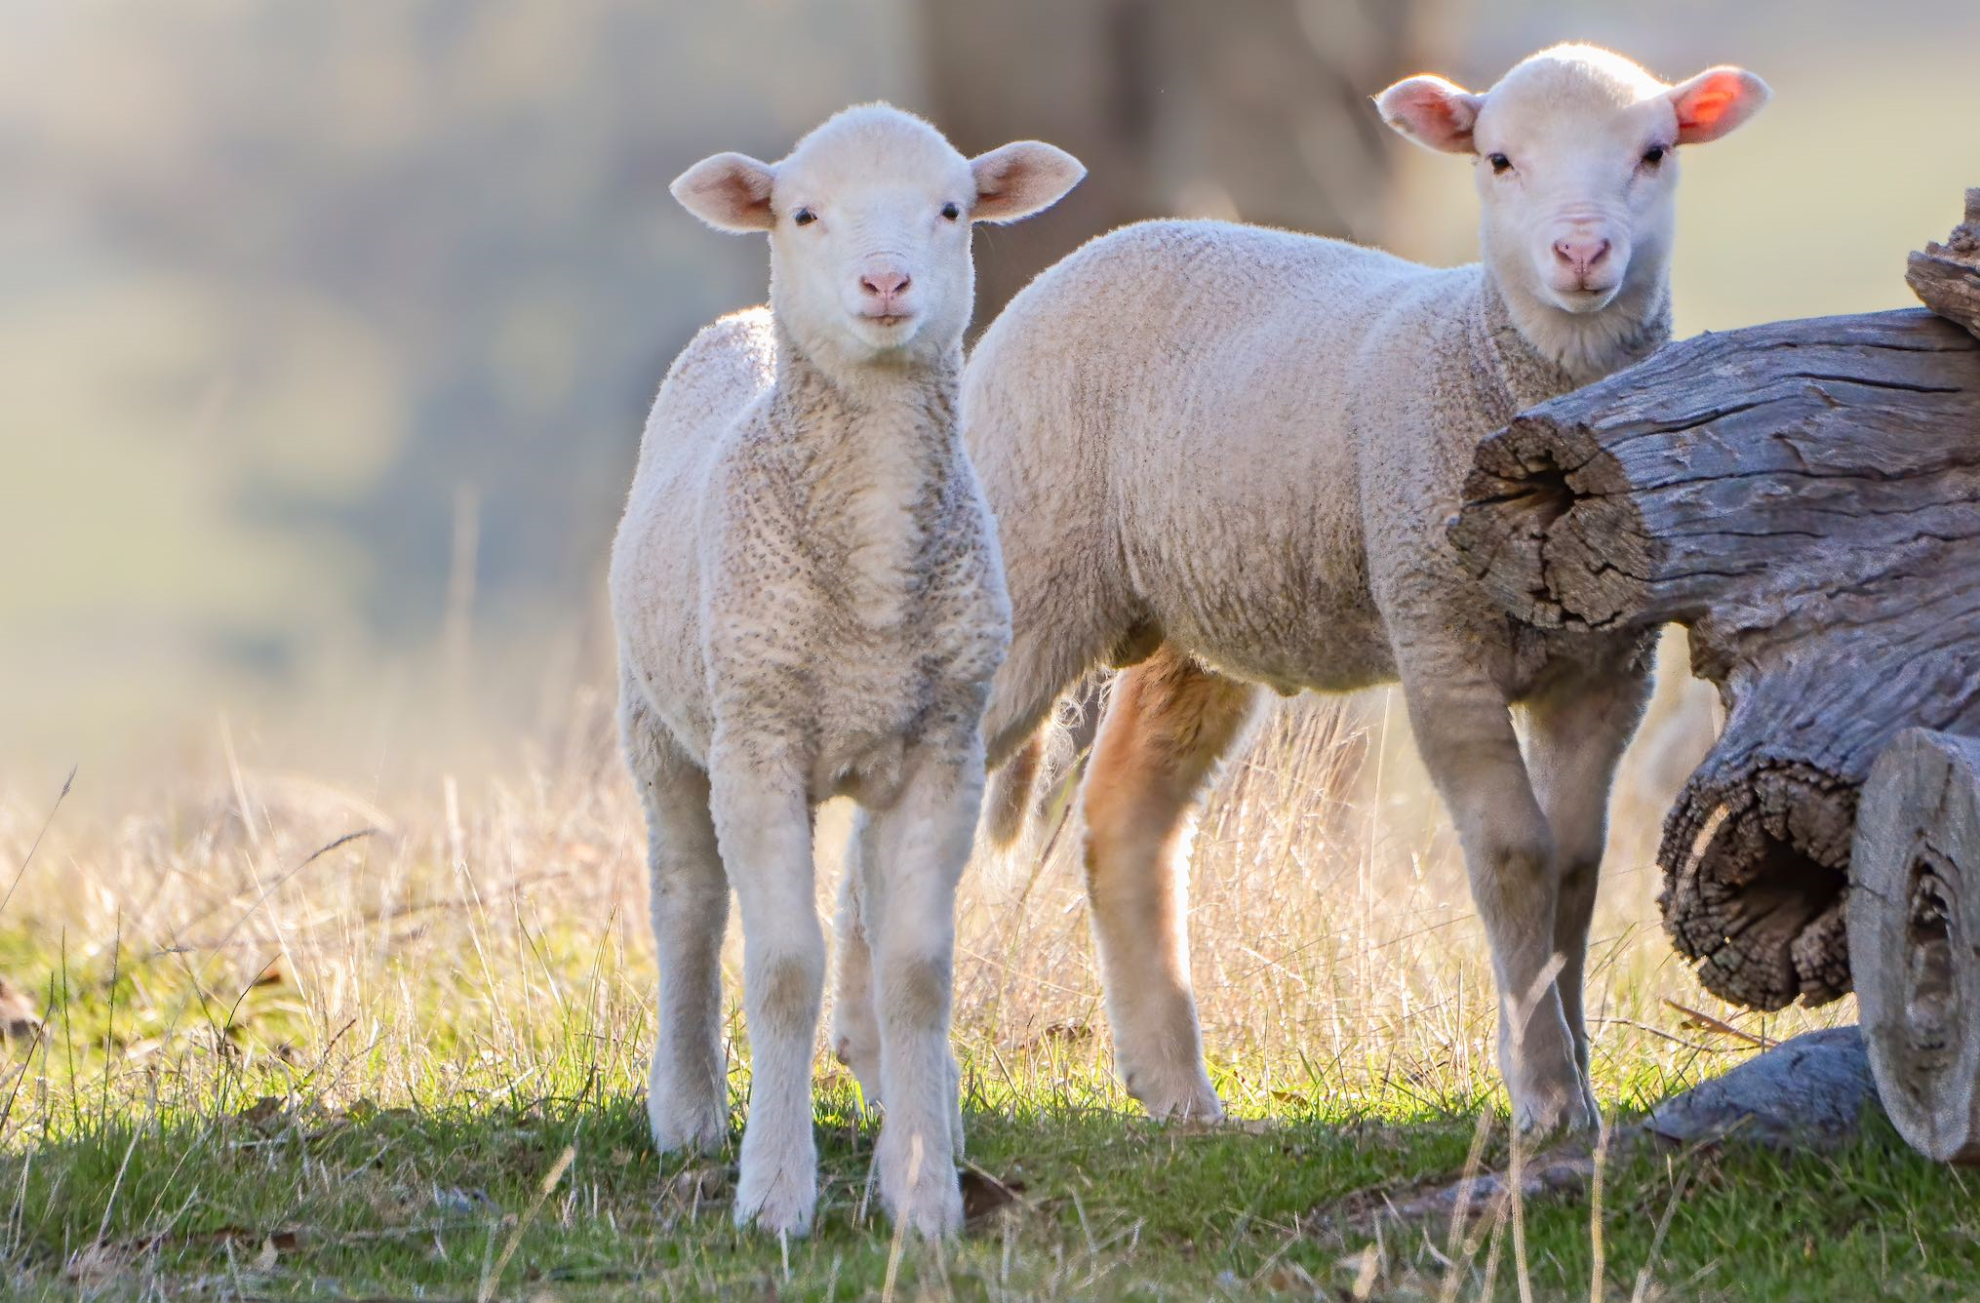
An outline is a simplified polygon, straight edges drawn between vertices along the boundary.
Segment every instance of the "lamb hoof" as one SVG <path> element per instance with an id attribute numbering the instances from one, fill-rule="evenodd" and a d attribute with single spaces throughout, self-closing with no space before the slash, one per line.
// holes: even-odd
<path id="1" fill-rule="evenodd" d="M 944 1154 L 930 1154 L 917 1163 L 906 1145 L 885 1145 L 883 1136 L 879 1182 L 883 1205 L 895 1224 L 904 1224 L 927 1240 L 954 1235 L 963 1225 L 964 1207 L 958 1171 Z"/>
<path id="2" fill-rule="evenodd" d="M 1516 1102 L 1514 1109 L 1514 1127 L 1520 1138 L 1533 1146 L 1594 1135 L 1599 1129 L 1600 1114 L 1586 1088 L 1578 1085 L 1571 1091 L 1553 1092 L 1550 1098 L 1532 1099 Z"/>
<path id="3" fill-rule="evenodd" d="M 746 1163 L 740 1176 L 734 1209 L 734 1221 L 737 1227 L 745 1229 L 753 1225 L 769 1234 L 797 1238 L 805 1236 L 810 1229 L 816 1202 L 816 1174 L 811 1169 L 797 1171 L 774 1165 L 767 1170 Z"/>
<path id="4" fill-rule="evenodd" d="M 1127 1092 L 1139 1102 L 1150 1117 L 1158 1121 L 1220 1122 L 1225 1116 L 1221 1101 L 1205 1074 L 1198 1068 L 1188 1072 L 1170 1074 L 1168 1079 L 1159 1074 L 1128 1073 L 1124 1079 Z"/>
<path id="5" fill-rule="evenodd" d="M 661 1154 L 680 1152 L 707 1154 L 718 1151 L 727 1133 L 726 1111 L 720 1103 L 704 1103 L 692 1104 L 650 1095 L 648 1103 L 649 1122 L 656 1149 Z"/>
<path id="6" fill-rule="evenodd" d="M 956 1235 L 963 1223 L 965 1209 L 956 1170 L 944 1164 L 938 1179 L 924 1178 L 903 1202 L 888 1202 L 888 1213 L 895 1223 L 904 1223 L 924 1239 L 932 1240 Z"/>

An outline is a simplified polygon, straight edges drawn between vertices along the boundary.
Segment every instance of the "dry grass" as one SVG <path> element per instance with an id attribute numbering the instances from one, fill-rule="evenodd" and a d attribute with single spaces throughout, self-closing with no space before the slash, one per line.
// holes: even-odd
<path id="1" fill-rule="evenodd" d="M 80 801 L 58 813 L 0 920 L 0 972 L 36 991 L 50 1022 L 36 1047 L 0 1060 L 0 1177 L 13 1185 L 0 1251 L 19 1289 L 151 1289 L 191 1281 L 233 1292 L 215 1262 L 288 1255 L 274 1232 L 313 1207 L 344 1267 L 255 1277 L 274 1292 L 338 1297 L 356 1282 L 487 1279 L 498 1226 L 515 1238 L 566 1142 L 579 1150 L 573 1173 L 517 1261 L 581 1243 L 609 1263 L 628 1234 L 645 1244 L 632 1277 L 671 1293 L 756 1280 L 789 1255 L 726 1231 L 719 1176 L 652 1161 L 638 1103 L 652 1028 L 641 823 L 617 756 L 609 703 L 589 693 L 509 777 L 464 785 L 443 775 L 381 801 L 271 770 L 225 746 L 104 818 Z M 1115 1082 L 1070 828 L 1049 858 L 979 865 L 965 891 L 956 1019 L 980 1161 L 1032 1183 L 1026 1211 L 958 1256 L 909 1263 L 917 1289 L 955 1286 L 951 1268 L 1008 1295 L 1102 1293 L 1140 1278 L 1191 1294 L 1242 1267 L 1241 1287 L 1301 1291 L 1351 1244 L 1311 1233 L 1315 1215 L 1366 1185 L 1411 1181 L 1462 1165 L 1478 1108 L 1502 1108 L 1491 1052 L 1493 989 L 1458 857 L 1385 696 L 1341 708 L 1316 701 L 1282 707 L 1223 785 L 1196 840 L 1191 940 L 1212 1073 L 1242 1124 L 1196 1140 L 1137 1123 Z M 1689 1022 L 1664 1002 L 1674 998 L 1756 1038 L 1846 1019 L 1848 1007 L 1760 1018 L 1716 1004 L 1673 959 L 1654 921 L 1656 779 L 1636 771 L 1623 784 L 1592 964 L 1598 1089 L 1611 1108 L 1633 1109 L 1750 1051 L 1747 1039 Z M 806 1290 L 880 1288 L 888 1244 L 872 1227 L 850 1079 L 823 1059 L 829 1229 L 783 1270 Z M 226 1141 L 279 1122 L 309 1143 L 270 1208 L 165 1162 L 166 1152 Z M 1479 1247 L 1453 1268 L 1440 1236 L 1351 1258 L 1339 1285 L 1490 1297 Z M 0 809 L 0 865 L 19 866 L 48 816 L 53 783 L 11 789 Z M 1584 1209 L 1540 1235 L 1542 1278 L 1573 1279 L 1593 1247 Z M 406 1224 L 431 1233 L 440 1255 L 373 1261 L 356 1247 Z M 1639 1180 L 1647 1227 L 1676 1186 L 1653 1172 Z M 456 1263 L 444 1236 L 460 1231 L 494 1245 Z M 820 820 L 821 859 L 835 860 L 843 815 Z M 334 1146 L 372 1142 L 395 1119 L 370 1167 Z M 1199 1253 L 1192 1215 L 1228 1238 Z M 485 1145 L 506 1146 L 514 1161 L 486 1168 Z M 1633 1273 L 1625 1244 L 1603 1250 Z"/>

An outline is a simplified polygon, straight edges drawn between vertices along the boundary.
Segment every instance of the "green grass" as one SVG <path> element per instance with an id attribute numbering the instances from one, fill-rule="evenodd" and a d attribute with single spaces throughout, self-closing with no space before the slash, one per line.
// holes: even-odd
<path id="1" fill-rule="evenodd" d="M 955 1245 L 896 1244 L 866 1186 L 873 1133 L 843 1072 L 824 1070 L 817 1115 L 823 1191 L 814 1235 L 786 1245 L 730 1225 L 735 1134 L 722 1155 L 699 1163 L 655 1156 L 646 1138 L 639 1072 L 649 1030 L 618 958 L 546 946 L 543 975 L 562 982 L 564 1016 L 535 1022 L 500 1049 L 470 1002 L 422 1001 L 426 1055 L 384 1054 L 377 1028 L 316 1029 L 284 981 L 216 992 L 181 955 L 109 953 L 79 962 L 17 933 L 0 942 L 0 958 L 39 987 L 49 1023 L 37 1044 L 13 1047 L 0 1076 L 5 1148 L 0 1150 L 0 1269 L 12 1297 L 477 1298 L 706 1297 L 871 1298 L 893 1284 L 895 1297 L 1357 1297 L 1520 1297 L 1510 1225 L 1476 1227 L 1449 1268 L 1450 1227 L 1382 1225 L 1375 1236 L 1349 1214 L 1464 1169 L 1479 1101 L 1417 1085 L 1382 1098 L 1329 1096 L 1324 1072 L 1235 1124 L 1211 1129 L 1156 1126 L 1130 1112 L 1087 1042 L 1056 1037 L 994 1054 L 965 1034 L 970 1163 L 1018 1191 L 1017 1202 L 978 1219 Z M 1647 1297 L 1754 1299 L 1980 1298 L 1980 1185 L 1916 1157 L 1879 1121 L 1841 1152 L 1780 1157 L 1738 1144 L 1690 1153 L 1636 1150 L 1610 1166 L 1601 1211 L 1605 1297 L 1629 1298 L 1647 1268 Z M 1525 1209 L 1525 1259 L 1534 1298 L 1589 1298 L 1593 1243 L 1590 1200 L 1569 1195 Z M 1227 1095 L 1262 1066 L 1224 1070 Z M 739 1124 L 747 1064 L 733 1074 Z M 1495 1127 L 1484 1159 L 1506 1159 Z"/>
<path id="2" fill-rule="evenodd" d="M 1280 713 L 1217 794 L 1194 842 L 1190 928 L 1198 1002 L 1214 1081 L 1236 1120 L 1214 1129 L 1161 1126 L 1141 1118 L 1114 1079 L 1072 829 L 1051 854 L 974 864 L 959 910 L 956 1021 L 972 1182 L 1018 1191 L 951 1244 L 897 1243 L 867 1186 L 874 1135 L 849 1076 L 821 1054 L 817 1114 L 823 1196 L 813 1235 L 786 1245 L 730 1224 L 735 1155 L 749 1078 L 744 1028 L 730 1015 L 732 1132 L 723 1153 L 695 1163 L 653 1154 L 643 1119 L 653 984 L 640 813 L 618 769 L 606 699 L 583 698 L 558 745 L 481 784 L 443 776 L 371 797 L 229 755 L 163 765 L 156 790 L 92 791 L 51 805 L 52 783 L 0 786 L 0 877 L 21 876 L 0 914 L 0 978 L 34 993 L 46 1026 L 33 1042 L 0 1045 L 0 1298 L 505 1299 L 883 1297 L 1053 1298 L 1980 1300 L 1980 1181 L 1920 1159 L 1879 1119 L 1839 1152 L 1777 1155 L 1736 1143 L 1691 1152 L 1631 1145 L 1607 1165 L 1600 1200 L 1570 1191 L 1464 1229 L 1379 1218 L 1381 1208 L 1463 1173 L 1484 1116 L 1483 1165 L 1507 1165 L 1489 960 L 1449 832 L 1393 729 L 1376 716 L 1365 735 L 1315 705 Z M 1660 875 L 1646 857 L 1668 796 L 1628 778 L 1619 793 L 1589 972 L 1594 1081 L 1612 1117 L 1622 1119 L 1752 1053 L 1752 1043 L 1850 1019 L 1849 1004 L 1761 1016 L 1715 1002 L 1673 957 L 1654 919 Z M 829 909 L 844 813 L 820 825 L 820 908 Z M 733 918 L 725 962 L 733 1001 L 740 958 Z"/>

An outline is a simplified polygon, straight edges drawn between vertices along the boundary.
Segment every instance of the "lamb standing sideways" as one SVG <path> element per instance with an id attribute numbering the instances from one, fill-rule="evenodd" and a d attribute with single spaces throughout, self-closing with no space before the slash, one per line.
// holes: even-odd
<path id="1" fill-rule="evenodd" d="M 1475 442 L 1521 409 L 1639 360 L 1666 341 L 1677 150 L 1730 132 L 1767 100 L 1766 85 L 1741 69 L 1715 68 L 1672 88 L 1619 55 L 1566 45 L 1527 58 L 1482 96 L 1435 77 L 1409 77 L 1376 99 L 1383 119 L 1419 144 L 1472 157 L 1482 206 L 1483 265 L 1437 270 L 1334 240 L 1220 222 L 1152 222 L 1099 238 L 1037 277 L 990 327 L 969 360 L 962 393 L 964 434 L 998 519 L 1015 624 L 1012 652 L 995 680 L 985 728 L 993 765 L 1026 741 L 1066 687 L 1095 664 L 1134 665 L 1116 681 L 1085 781 L 1086 874 L 1118 1064 L 1128 1088 L 1153 1115 L 1218 1116 L 1221 1104 L 1205 1072 L 1186 952 L 1184 859 L 1196 802 L 1250 715 L 1258 687 L 1340 691 L 1400 678 L 1420 752 L 1457 827 L 1500 990 L 1500 1061 L 1522 1132 L 1587 1127 L 1596 1120 L 1582 1012 L 1583 965 L 1613 772 L 1648 695 L 1648 647 L 1637 637 L 1555 639 L 1511 626 L 1465 576 L 1443 540 Z M 1530 751 L 1524 760 L 1507 709 L 1516 700 L 1530 709 Z"/>
<path id="2" fill-rule="evenodd" d="M 891 1214 L 931 1236 L 961 1222 L 955 1065 L 948 1044 L 956 882 L 968 854 L 985 773 L 981 718 L 991 678 L 1009 645 L 1009 612 L 992 521 L 954 420 L 963 333 L 973 304 L 970 222 L 1016 220 L 1053 203 L 1084 174 L 1076 160 L 1049 145 L 1021 141 L 968 161 L 926 122 L 880 104 L 835 115 L 774 166 L 734 153 L 705 159 L 673 182 L 674 196 L 718 230 L 769 232 L 772 274 L 769 308 L 737 313 L 703 330 L 674 363 L 651 412 L 611 562 L 610 592 L 620 645 L 624 747 L 648 817 L 660 1017 L 648 1106 L 660 1149 L 715 1147 L 727 1132 L 719 957 L 731 886 L 743 915 L 745 1005 L 754 1071 L 734 1216 L 782 1233 L 806 1230 L 817 1198 L 810 1079 L 825 960 L 813 886 L 812 807 L 849 794 L 870 812 L 880 853 L 865 860 L 866 923 L 876 947 L 881 1070 L 891 1103 L 877 1145 L 880 1194 Z"/>

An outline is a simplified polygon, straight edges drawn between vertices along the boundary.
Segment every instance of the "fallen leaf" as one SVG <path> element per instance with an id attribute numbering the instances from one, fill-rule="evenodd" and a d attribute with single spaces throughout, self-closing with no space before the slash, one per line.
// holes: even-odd
<path id="1" fill-rule="evenodd" d="M 1026 1190 L 1025 1182 L 1020 1178 L 1000 1179 L 972 1165 L 968 1165 L 961 1171 L 960 1180 L 966 1221 L 977 1221 L 1017 1202 L 1019 1194 Z"/>
<path id="2" fill-rule="evenodd" d="M 64 1273 L 69 1279 L 84 1283 L 102 1283 L 122 1273 L 126 1263 L 125 1256 L 107 1243 L 94 1243 L 70 1256 L 64 1268 Z"/>
<path id="3" fill-rule="evenodd" d="M 283 1114 L 285 1102 L 281 1097 L 271 1096 L 262 1096 L 236 1116 L 239 1121 L 259 1130 L 268 1130 Z"/>
<path id="4" fill-rule="evenodd" d="M 496 1206 L 485 1190 L 477 1189 L 467 1190 L 454 1187 L 436 1187 L 432 1191 L 432 1201 L 435 1207 L 443 1212 L 456 1215 L 467 1215 Z"/>
<path id="5" fill-rule="evenodd" d="M 34 1002 L 26 991 L 0 977 L 0 1040 L 32 1038 L 42 1027 Z"/>

